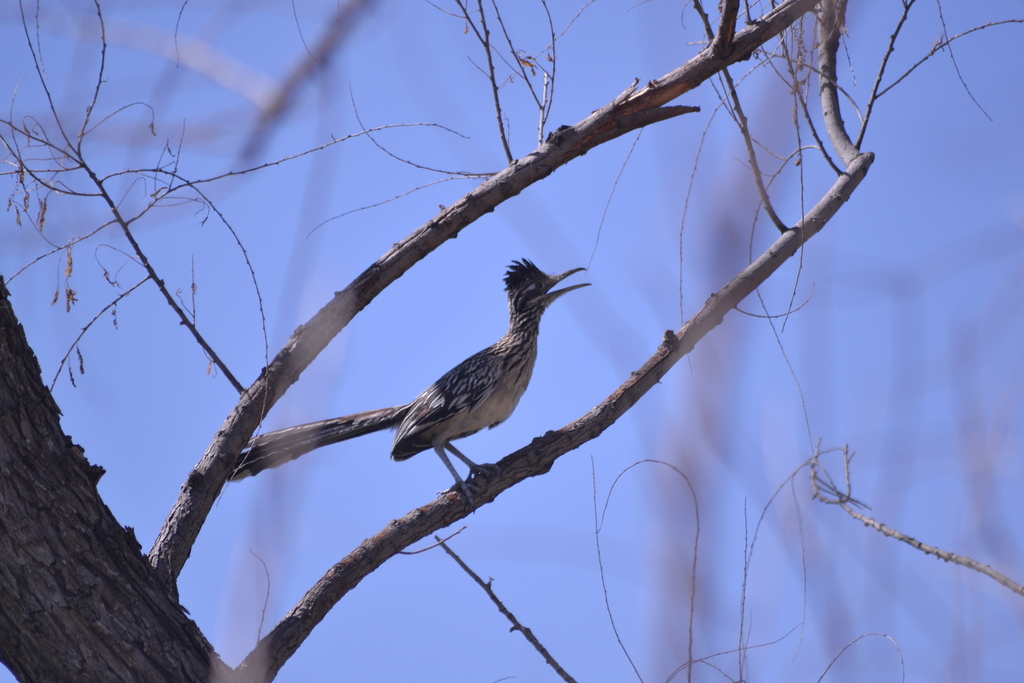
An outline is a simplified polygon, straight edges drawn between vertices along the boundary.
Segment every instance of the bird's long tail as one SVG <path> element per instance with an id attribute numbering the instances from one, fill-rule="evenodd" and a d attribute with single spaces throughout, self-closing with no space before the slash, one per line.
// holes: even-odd
<path id="1" fill-rule="evenodd" d="M 404 405 L 359 413 L 270 432 L 251 439 L 240 455 L 238 464 L 231 477 L 232 481 L 245 478 L 295 459 L 308 452 L 324 446 L 381 430 L 397 427 L 407 412 L 409 405 Z"/>

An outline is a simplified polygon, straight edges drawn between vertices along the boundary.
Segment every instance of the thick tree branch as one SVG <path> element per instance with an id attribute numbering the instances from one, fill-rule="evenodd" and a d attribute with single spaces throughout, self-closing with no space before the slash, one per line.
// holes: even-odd
<path id="1" fill-rule="evenodd" d="M 846 0 L 832 0 L 821 3 L 819 27 L 821 42 L 818 52 L 819 83 L 822 111 L 828 134 L 833 145 L 844 164 L 848 166 L 860 152 L 851 140 L 844 123 L 840 108 L 836 64 L 841 28 L 845 21 Z"/>
<path id="2" fill-rule="evenodd" d="M 560 456 L 599 436 L 663 378 L 673 365 L 693 349 L 700 339 L 722 322 L 724 316 L 759 286 L 818 232 L 849 198 L 866 175 L 874 158 L 873 153 L 859 155 L 830 190 L 796 227 L 783 234 L 773 245 L 718 292 L 712 295 L 701 310 L 677 333 L 668 332 L 652 357 L 623 384 L 591 411 L 561 429 L 549 432 L 498 462 L 499 473 L 492 478 L 477 478 L 473 506 L 466 504 L 464 496 L 450 492 L 394 521 L 331 568 L 246 658 L 238 670 L 244 680 L 270 681 L 332 607 L 364 578 L 390 558 L 411 544 L 465 517 L 475 509 L 496 499 L 501 493 L 528 478 L 546 473 Z"/>
<path id="3" fill-rule="evenodd" d="M 717 56 L 723 56 L 729 53 L 734 38 L 739 7 L 739 0 L 726 0 L 722 5 L 722 10 L 718 32 L 713 39 L 711 47 L 713 53 Z"/>
<path id="4" fill-rule="evenodd" d="M 536 182 L 600 144 L 655 121 L 692 111 L 683 107 L 663 108 L 664 104 L 688 92 L 729 64 L 748 58 L 754 50 L 780 33 L 817 4 L 817 0 L 788 0 L 736 36 L 728 56 L 716 57 L 707 48 L 682 66 L 635 93 L 632 88 L 579 123 L 556 131 L 535 152 L 513 163 L 402 240 L 340 292 L 305 325 L 301 325 L 253 385 L 246 390 L 196 467 L 190 474 L 150 553 L 150 560 L 171 591 L 212 505 L 234 468 L 238 453 L 265 415 L 330 341 L 379 293 L 446 240 L 456 237 L 463 228 Z"/>
<path id="5" fill-rule="evenodd" d="M 207 683 L 212 670 L 227 671 L 195 624 L 185 616 L 180 606 L 169 598 L 146 563 L 132 531 L 120 526 L 95 489 L 103 469 L 89 464 L 78 447 L 61 430 L 58 407 L 41 379 L 39 365 L 15 316 L 6 287 L 0 277 L 0 433 L 0 654 L 20 681 L 64 682 L 73 671 L 75 682 L 159 682 Z"/>

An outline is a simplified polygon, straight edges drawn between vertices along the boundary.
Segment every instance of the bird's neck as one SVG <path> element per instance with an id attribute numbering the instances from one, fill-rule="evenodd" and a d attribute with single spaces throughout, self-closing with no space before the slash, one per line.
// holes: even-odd
<path id="1" fill-rule="evenodd" d="M 529 344 L 536 345 L 538 335 L 540 319 L 540 315 L 533 313 L 527 315 L 514 313 L 510 317 L 510 321 L 508 330 L 503 338 L 503 342 L 507 345 Z"/>

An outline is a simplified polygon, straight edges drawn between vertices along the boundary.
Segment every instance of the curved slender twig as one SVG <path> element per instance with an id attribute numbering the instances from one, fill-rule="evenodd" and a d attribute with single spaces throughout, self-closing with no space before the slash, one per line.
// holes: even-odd
<path id="1" fill-rule="evenodd" d="M 57 380 L 72 352 L 87 332 L 98 319 L 107 311 L 114 307 L 122 300 L 145 283 L 151 277 L 147 276 L 127 290 L 118 295 L 114 300 L 98 312 L 80 331 L 78 335 L 69 347 L 67 352 L 61 360 L 55 373 L 49 389 L 53 391 L 55 387 Z"/>

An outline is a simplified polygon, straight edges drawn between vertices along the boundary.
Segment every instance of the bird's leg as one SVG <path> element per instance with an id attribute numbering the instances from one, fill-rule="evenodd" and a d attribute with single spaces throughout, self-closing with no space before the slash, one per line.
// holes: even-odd
<path id="1" fill-rule="evenodd" d="M 445 451 L 445 445 L 438 443 L 434 445 L 434 449 L 441 459 L 455 480 L 457 485 L 460 489 L 470 505 L 472 506 L 473 502 L 473 496 L 469 485 L 464 481 L 450 461 Z"/>
<path id="2" fill-rule="evenodd" d="M 444 446 L 469 467 L 471 475 L 476 475 L 482 473 L 492 475 L 498 473 L 500 469 L 497 465 L 493 464 L 478 465 L 458 450 L 448 441 Z"/>

